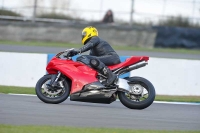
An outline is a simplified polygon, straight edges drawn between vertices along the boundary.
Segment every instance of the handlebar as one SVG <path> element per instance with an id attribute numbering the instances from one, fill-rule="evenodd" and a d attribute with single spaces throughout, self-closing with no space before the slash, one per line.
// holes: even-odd
<path id="1" fill-rule="evenodd" d="M 57 53 L 55 57 L 59 58 L 63 58 L 64 56 L 64 58 L 71 59 L 71 58 L 73 55 L 71 53 L 72 50 L 73 52 L 74 48 L 70 48 L 72 49 L 68 49 L 64 51 L 58 53 L 58 55 Z"/>

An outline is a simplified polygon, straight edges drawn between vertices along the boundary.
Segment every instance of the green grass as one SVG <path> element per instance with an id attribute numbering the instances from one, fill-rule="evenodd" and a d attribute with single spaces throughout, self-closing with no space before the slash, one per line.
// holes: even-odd
<path id="1" fill-rule="evenodd" d="M 200 102 L 200 96 L 175 96 L 161 95 L 157 95 L 156 97 L 156 101 L 164 101 L 177 102 L 177 101 L 180 102 Z"/>
<path id="2" fill-rule="evenodd" d="M 176 102 L 174 101 L 179 102 L 200 102 L 200 96 L 175 96 L 161 95 L 157 95 L 155 100 L 158 101 L 172 101 Z M 35 94 L 35 90 L 34 88 L 22 87 L 6 86 L 0 86 L 0 93 L 4 93 L 6 94 L 10 93 L 21 94 Z"/>
<path id="3" fill-rule="evenodd" d="M 28 41 L 22 42 L 18 41 L 14 41 L 0 40 L 0 44 L 4 44 L 15 45 L 30 46 L 40 46 L 55 47 L 65 47 L 65 48 L 69 46 L 70 47 L 78 48 L 83 45 L 79 44 L 73 44 L 69 43 L 55 42 L 47 42 L 33 41 Z"/>
<path id="4" fill-rule="evenodd" d="M 7 86 L 0 86 L 0 93 L 8 94 L 8 93 L 23 94 L 35 94 L 35 92 L 34 88 L 25 87 L 21 87 Z"/>
<path id="5" fill-rule="evenodd" d="M 31 46 L 38 46 L 55 47 L 63 47 L 64 49 L 69 48 L 79 48 L 83 46 L 82 44 L 73 44 L 69 43 L 55 42 L 44 42 L 32 41 L 18 42 L 14 41 L 0 40 L 0 44 L 18 45 Z M 200 50 L 195 50 L 175 48 L 172 49 L 168 48 L 146 48 L 130 46 L 114 46 L 112 47 L 116 50 L 123 50 L 140 51 L 144 51 L 159 52 L 182 53 L 187 54 L 185 53 L 190 54 L 200 54 Z"/>
<path id="6" fill-rule="evenodd" d="M 55 126 L 22 126 L 0 125 L 0 133 L 200 133 L 200 131 L 174 131 L 152 130 L 138 130 L 124 129 L 106 128 L 81 128 L 73 127 Z"/>

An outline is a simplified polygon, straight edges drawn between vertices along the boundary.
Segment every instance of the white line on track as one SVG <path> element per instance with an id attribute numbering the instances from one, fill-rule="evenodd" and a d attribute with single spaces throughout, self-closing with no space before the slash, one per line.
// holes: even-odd
<path id="1" fill-rule="evenodd" d="M 24 96 L 35 96 L 37 95 L 27 94 L 17 94 L 13 93 L 9 93 L 7 94 L 11 95 Z"/>
<path id="2" fill-rule="evenodd" d="M 152 103 L 157 103 L 168 104 L 172 104 L 185 105 L 200 105 L 200 103 L 196 103 L 186 102 L 174 102 L 160 101 L 155 101 Z M 27 94 L 21 94 L 7 93 L 10 95 L 24 96 L 35 96 L 37 95 Z M 119 99 L 115 100 L 118 101 L 119 101 Z"/>

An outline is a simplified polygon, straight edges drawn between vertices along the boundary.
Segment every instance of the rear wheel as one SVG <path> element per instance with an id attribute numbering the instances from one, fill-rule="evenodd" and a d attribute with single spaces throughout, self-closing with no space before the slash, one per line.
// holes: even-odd
<path id="1" fill-rule="evenodd" d="M 122 104 L 127 107 L 131 109 L 142 109 L 146 108 L 152 104 L 155 98 L 155 91 L 154 87 L 151 82 L 144 78 L 140 77 L 130 77 L 125 79 L 129 81 L 128 83 L 130 87 L 130 92 L 132 93 L 118 92 L 118 96 Z"/>
<path id="2" fill-rule="evenodd" d="M 47 85 L 48 84 L 51 82 L 51 76 L 53 75 L 46 75 L 44 76 L 40 79 L 39 80 L 36 85 L 35 90 L 37 95 L 39 99 L 46 103 L 51 103 L 56 104 L 60 103 L 64 101 L 68 98 L 70 92 L 70 88 L 69 84 L 65 78 L 61 77 L 59 79 L 57 82 L 58 82 L 59 88 L 52 88 Z"/>

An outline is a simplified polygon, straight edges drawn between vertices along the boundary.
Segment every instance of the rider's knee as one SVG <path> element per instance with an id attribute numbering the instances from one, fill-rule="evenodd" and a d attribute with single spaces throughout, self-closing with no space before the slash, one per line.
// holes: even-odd
<path id="1" fill-rule="evenodd" d="M 91 59 L 90 61 L 90 65 L 95 68 L 99 66 L 100 63 L 99 60 L 95 59 Z"/>

